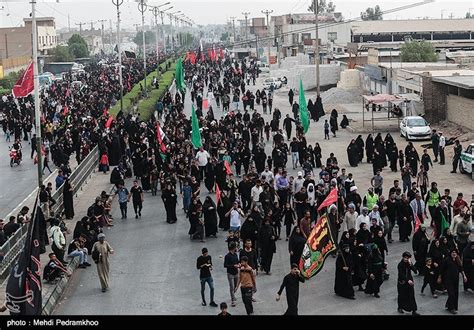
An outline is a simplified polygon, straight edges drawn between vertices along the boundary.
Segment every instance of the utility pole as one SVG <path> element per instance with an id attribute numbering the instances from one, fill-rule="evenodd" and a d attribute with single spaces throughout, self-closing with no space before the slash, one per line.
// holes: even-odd
<path id="1" fill-rule="evenodd" d="M 121 48 L 120 31 L 120 7 L 123 3 L 124 0 L 112 0 L 112 3 L 116 6 L 117 16 L 117 43 L 119 71 L 120 96 L 120 109 L 122 113 L 123 111 L 123 87 L 122 66 Z"/>
<path id="2" fill-rule="evenodd" d="M 74 24 L 79 26 L 80 34 L 81 36 L 82 34 L 82 26 L 86 24 L 87 23 L 82 23 L 82 22 Z"/>
<path id="3" fill-rule="evenodd" d="M 268 45 L 268 65 L 270 65 L 270 52 L 271 40 L 270 35 L 271 37 L 270 29 L 270 25 L 269 16 L 272 12 L 273 14 L 273 10 L 262 10 L 262 13 L 266 15 L 267 23 L 267 27 Z"/>
<path id="4" fill-rule="evenodd" d="M 104 23 L 108 20 L 99 20 L 97 21 L 101 23 L 101 31 L 102 47 L 103 52 L 105 48 L 104 43 L 104 37 L 105 39 L 104 32 Z"/>
<path id="5" fill-rule="evenodd" d="M 171 52 L 174 52 L 174 44 L 173 31 L 172 20 L 173 16 L 172 14 L 168 14 L 170 22 L 170 40 L 171 48 Z"/>
<path id="6" fill-rule="evenodd" d="M 149 10 L 153 12 L 154 18 L 154 20 L 156 29 L 155 33 L 156 49 L 157 69 L 157 78 L 158 80 L 159 70 L 159 46 L 159 41 L 158 39 L 159 35 L 158 18 L 159 12 L 158 7 L 154 6 Z"/>
<path id="7" fill-rule="evenodd" d="M 33 60 L 34 82 L 34 96 L 35 118 L 35 125 L 36 141 L 31 143 L 36 143 L 37 156 L 38 160 L 37 164 L 38 178 L 38 190 L 43 183 L 42 164 L 42 156 L 41 149 L 42 151 L 41 126 L 41 119 L 39 93 L 38 61 L 38 37 L 37 33 L 36 10 L 36 0 L 31 0 L 32 10 L 32 26 Z"/>
<path id="8" fill-rule="evenodd" d="M 170 4 L 170 2 L 165 3 L 159 6 L 152 6 L 150 9 L 154 16 L 154 20 L 156 29 L 156 33 L 155 37 L 156 41 L 156 49 L 157 69 L 157 78 L 159 74 L 159 67 L 160 69 L 159 62 L 159 34 L 158 15 L 161 13 L 162 15 L 162 24 L 163 22 L 163 16 L 164 12 L 161 12 L 160 12 L 159 8 L 166 5 Z"/>
<path id="9" fill-rule="evenodd" d="M 232 20 L 232 26 L 234 41 L 233 39 L 234 44 L 237 40 L 235 26 L 235 21 L 236 17 L 233 16 L 229 18 Z"/>
<path id="10" fill-rule="evenodd" d="M 143 55 L 144 75 L 144 92 L 145 98 L 147 95 L 147 90 L 146 81 L 147 74 L 146 53 L 145 33 L 145 29 L 144 25 L 145 23 L 144 18 L 144 14 L 147 9 L 147 5 L 144 0 L 140 0 L 138 4 L 138 8 L 141 13 L 142 17 L 142 31 L 143 51 Z"/>
<path id="11" fill-rule="evenodd" d="M 71 32 L 70 20 L 70 16 L 68 13 L 68 32 Z"/>
<path id="12" fill-rule="evenodd" d="M 318 22 L 319 24 L 318 15 L 319 5 L 317 0 L 313 0 L 313 5 L 315 16 L 315 49 L 314 53 L 316 68 L 316 78 L 317 92 L 317 96 L 320 96 L 320 77 L 319 56 L 319 29 Z"/>
<path id="13" fill-rule="evenodd" d="M 258 43 L 258 35 L 256 35 L 256 55 L 257 61 L 261 58 L 259 58 Z"/>
<path id="14" fill-rule="evenodd" d="M 94 22 L 92 21 L 88 22 L 90 23 L 91 31 L 91 33 L 94 29 L 94 25 L 93 27 Z"/>
<path id="15" fill-rule="evenodd" d="M 242 15 L 244 15 L 245 19 L 245 38 L 247 42 L 248 39 L 248 14 L 249 16 L 250 12 L 243 12 Z"/>

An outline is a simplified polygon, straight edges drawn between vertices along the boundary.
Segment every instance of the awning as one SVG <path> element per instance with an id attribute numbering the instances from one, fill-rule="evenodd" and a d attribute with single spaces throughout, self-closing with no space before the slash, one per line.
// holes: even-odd
<path id="1" fill-rule="evenodd" d="M 375 95 L 363 95 L 364 100 L 369 103 L 380 104 L 388 102 L 393 102 L 399 100 L 403 100 L 403 98 L 399 96 L 387 94 L 379 94 Z"/>

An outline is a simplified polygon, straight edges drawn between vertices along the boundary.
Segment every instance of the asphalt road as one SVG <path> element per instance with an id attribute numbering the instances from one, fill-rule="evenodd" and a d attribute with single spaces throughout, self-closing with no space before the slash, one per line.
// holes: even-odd
<path id="1" fill-rule="evenodd" d="M 230 298 L 223 257 L 227 252 L 225 240 L 226 233 L 219 232 L 217 239 L 211 238 L 205 243 L 190 241 L 188 235 L 189 223 L 184 216 L 181 199 L 177 208 L 178 220 L 176 224 L 167 224 L 163 205 L 160 196 L 154 197 L 146 193 L 142 218 L 121 220 L 118 205 L 114 204 L 115 226 L 106 232 L 107 238 L 115 251 L 111 261 L 111 290 L 102 294 L 95 267 L 77 270 L 71 279 L 70 284 L 56 310 L 57 315 L 130 315 L 171 314 L 213 315 L 219 313 L 216 308 L 201 306 L 199 274 L 195 264 L 202 247 L 207 247 L 213 260 L 214 268 L 215 300 L 218 304 L 224 301 L 230 306 Z M 357 300 L 348 300 L 334 295 L 334 259 L 329 256 L 321 273 L 300 286 L 299 314 L 397 315 L 396 267 L 404 251 L 412 251 L 410 243 L 401 243 L 396 240 L 389 248 L 389 254 L 386 259 L 389 264 L 390 279 L 382 284 L 380 300 L 356 291 Z M 273 258 L 272 275 L 258 274 L 256 300 L 254 304 L 255 314 L 260 315 L 267 314 L 282 315 L 286 308 L 286 298 L 277 303 L 274 298 L 284 276 L 289 270 L 289 258 L 287 243 L 284 239 L 277 242 L 277 252 Z M 322 145 L 324 161 L 333 151 L 343 167 L 349 168 L 346 153 L 347 145 L 354 134 L 344 130 L 338 132 L 338 137 L 327 141 L 323 140 L 323 122 L 312 123 L 307 138 L 312 145 L 317 141 Z M 430 171 L 431 179 L 436 178 L 440 188 L 450 187 L 454 196 L 460 190 L 466 195 L 472 192 L 472 183 L 468 177 L 457 174 L 449 174 L 449 166 L 436 166 Z M 415 277 L 416 297 L 420 314 L 432 314 L 449 315 L 443 307 L 448 296 L 442 295 L 437 299 L 420 295 L 422 277 Z M 366 192 L 372 172 L 371 166 L 365 163 L 347 171 L 353 173 L 361 194 Z M 474 294 L 464 294 L 461 289 L 459 297 L 459 314 L 474 314 L 472 307 Z M 274 106 L 281 109 L 283 116 L 290 111 L 285 89 L 275 93 Z M 233 314 L 246 314 L 239 290 L 237 306 L 228 310 Z M 386 191 L 400 173 L 384 172 Z M 407 145 L 397 136 L 392 134 L 400 147 Z M 271 143 L 267 143 L 266 151 L 270 153 Z M 394 238 L 398 238 L 398 232 L 395 228 Z M 208 193 L 201 193 L 202 201 Z M 295 175 L 296 171 L 290 170 L 290 175 Z M 210 290 L 206 287 L 206 298 Z M 220 111 L 216 109 L 214 114 L 218 115 Z M 265 120 L 272 119 L 267 114 Z M 127 187 L 133 185 L 129 180 Z M 418 148 L 421 143 L 414 143 Z M 104 189 L 98 186 L 97 191 Z M 251 90 L 257 89 L 251 85 Z"/>

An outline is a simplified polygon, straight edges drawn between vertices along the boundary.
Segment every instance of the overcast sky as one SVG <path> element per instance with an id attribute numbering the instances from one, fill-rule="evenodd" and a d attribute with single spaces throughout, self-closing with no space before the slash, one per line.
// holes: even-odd
<path id="1" fill-rule="evenodd" d="M 209 0 L 205 1 L 197 0 L 169 0 L 174 7 L 170 12 L 179 10 L 199 24 L 223 24 L 232 16 L 243 18 L 242 12 L 251 12 L 250 17 L 262 17 L 261 11 L 269 9 L 274 11 L 272 15 L 278 15 L 290 13 L 305 13 L 312 0 Z M 89 29 L 91 21 L 95 21 L 94 28 L 99 27 L 98 19 L 116 20 L 116 12 L 111 0 L 58 0 L 38 0 L 37 6 L 38 16 L 55 16 L 57 28 L 68 27 L 68 15 L 70 15 L 71 28 L 77 27 L 76 23 L 87 22 L 86 28 Z M 466 12 L 470 11 L 474 15 L 474 0 L 438 0 L 434 2 L 386 15 L 384 15 L 384 19 L 397 19 L 425 17 L 436 18 L 447 18 L 452 14 L 454 18 L 464 17 Z M 373 7 L 378 4 L 383 10 L 387 10 L 423 1 L 424 0 L 405 1 L 382 0 L 374 1 L 350 0 L 333 0 L 337 12 L 341 12 L 346 19 L 358 17 L 368 6 Z M 0 19 L 0 27 L 21 25 L 23 17 L 29 16 L 31 6 L 28 0 L 0 0 Z M 124 27 L 133 27 L 133 24 L 141 23 L 141 18 L 134 0 L 123 0 L 122 10 L 122 18 Z M 148 11 L 145 21 L 149 25 L 153 15 Z M 168 1 L 147 1 L 151 4 L 159 5 Z M 109 21 L 105 25 L 109 29 Z"/>

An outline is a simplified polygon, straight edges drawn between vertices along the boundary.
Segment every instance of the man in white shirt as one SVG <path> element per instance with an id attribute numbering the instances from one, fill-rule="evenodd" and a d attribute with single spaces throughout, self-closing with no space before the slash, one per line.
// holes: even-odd
<path id="1" fill-rule="evenodd" d="M 439 165 L 444 165 L 445 163 L 445 155 L 444 151 L 446 144 L 446 140 L 442 133 L 443 132 L 439 132 L 439 152 L 440 160 Z"/>
<path id="2" fill-rule="evenodd" d="M 244 216 L 244 212 L 238 206 L 238 202 L 234 202 L 233 207 L 228 213 L 226 216 L 228 216 L 229 213 L 230 215 L 230 230 L 234 232 L 236 232 L 240 230 L 241 224 L 241 215 L 242 217 Z"/>
<path id="3" fill-rule="evenodd" d="M 360 224 L 362 223 L 366 223 L 368 228 L 370 228 L 370 219 L 368 215 L 368 211 L 367 207 L 363 207 L 362 210 L 362 214 L 357 217 L 356 222 L 356 229 L 359 230 L 360 228 Z"/>
<path id="4" fill-rule="evenodd" d="M 293 194 L 295 194 L 299 192 L 303 186 L 304 183 L 303 174 L 300 170 L 297 174 L 297 178 L 294 181 Z"/>
<path id="5" fill-rule="evenodd" d="M 270 183 L 274 178 L 272 171 L 270 171 L 268 166 L 265 166 L 265 170 L 261 173 L 261 177 L 265 176 L 265 181 L 266 183 Z"/>
<path id="6" fill-rule="evenodd" d="M 252 207 L 257 204 L 258 206 L 260 195 L 263 191 L 263 187 L 261 186 L 261 182 L 260 180 L 256 180 L 256 185 L 251 189 Z"/>
<path id="7" fill-rule="evenodd" d="M 207 151 L 206 152 L 202 146 L 196 154 L 195 159 L 197 159 L 200 170 L 200 174 L 201 180 L 204 180 L 205 169 L 208 163 L 208 161 L 210 157 L 209 153 Z"/>

